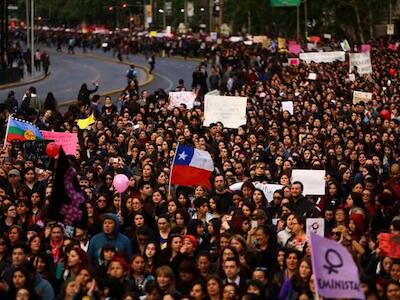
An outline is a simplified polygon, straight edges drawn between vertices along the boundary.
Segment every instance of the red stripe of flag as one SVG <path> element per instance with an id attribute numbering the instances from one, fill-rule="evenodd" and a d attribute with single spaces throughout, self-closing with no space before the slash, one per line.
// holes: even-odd
<path id="1" fill-rule="evenodd" d="M 191 186 L 200 185 L 211 189 L 211 185 L 209 179 L 211 175 L 210 171 L 189 166 L 179 165 L 174 164 L 171 174 L 171 184 L 174 184 L 186 186 Z"/>

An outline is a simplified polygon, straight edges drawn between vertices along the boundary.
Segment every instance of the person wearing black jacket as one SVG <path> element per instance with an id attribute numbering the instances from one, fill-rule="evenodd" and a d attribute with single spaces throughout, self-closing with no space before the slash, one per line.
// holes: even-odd
<path id="1" fill-rule="evenodd" d="M 81 104 L 86 105 L 90 105 L 90 94 L 97 92 L 97 91 L 99 87 L 98 83 L 93 82 L 93 83 L 95 86 L 96 87 L 92 90 L 88 89 L 87 84 L 85 83 L 82 84 L 78 94 L 78 102 Z"/>

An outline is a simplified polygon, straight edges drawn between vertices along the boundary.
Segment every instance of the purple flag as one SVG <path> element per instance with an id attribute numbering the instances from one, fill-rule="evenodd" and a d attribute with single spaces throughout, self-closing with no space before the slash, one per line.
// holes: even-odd
<path id="1" fill-rule="evenodd" d="M 310 232 L 310 234 L 312 253 L 312 263 L 315 279 L 315 284 L 318 294 L 327 298 L 342 298 L 365 299 L 365 295 L 360 288 L 360 283 L 358 269 L 347 249 L 337 242 L 320 236 Z"/>

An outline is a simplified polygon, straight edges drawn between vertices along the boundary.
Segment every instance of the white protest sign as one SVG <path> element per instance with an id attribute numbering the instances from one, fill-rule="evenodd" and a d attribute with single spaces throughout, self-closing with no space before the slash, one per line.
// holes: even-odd
<path id="1" fill-rule="evenodd" d="M 316 63 L 329 63 L 337 61 L 345 61 L 345 52 L 343 51 L 333 51 L 331 52 L 315 52 L 301 53 L 299 54 L 299 58 L 307 63 L 315 62 Z"/>
<path id="2" fill-rule="evenodd" d="M 169 109 L 173 109 L 174 107 L 178 107 L 182 104 L 186 104 L 187 109 L 193 109 L 194 103 L 196 98 L 196 94 L 190 91 L 182 91 L 180 92 L 170 92 L 169 95 L 170 102 L 169 105 Z"/>
<path id="3" fill-rule="evenodd" d="M 207 93 L 206 95 L 218 95 L 216 96 L 220 95 L 220 91 L 216 89 L 214 90 L 213 90 Z"/>
<path id="4" fill-rule="evenodd" d="M 331 37 L 331 34 L 328 34 L 326 33 L 322 36 L 326 39 L 331 39 L 332 35 Z"/>
<path id="5" fill-rule="evenodd" d="M 203 124 L 204 126 L 208 126 L 212 123 L 221 122 L 227 128 L 237 128 L 242 125 L 246 124 L 246 110 L 247 98 L 245 97 L 224 96 L 210 95 L 205 95 L 204 108 L 204 116 L 205 118 Z"/>
<path id="6" fill-rule="evenodd" d="M 325 222 L 324 218 L 307 218 L 306 221 L 306 230 L 307 236 L 309 236 L 311 232 L 323 237 L 325 232 Z"/>
<path id="7" fill-rule="evenodd" d="M 294 169 L 292 172 L 292 178 L 291 182 L 299 181 L 304 185 L 303 195 L 325 195 L 325 176 L 326 170 L 312 170 Z"/>
<path id="8" fill-rule="evenodd" d="M 281 103 L 283 111 L 287 111 L 286 110 L 292 115 L 294 114 L 294 110 L 293 101 L 282 101 Z"/>
<path id="9" fill-rule="evenodd" d="M 309 73 L 308 79 L 311 80 L 316 80 L 317 78 L 317 74 L 315 73 Z"/>
<path id="10" fill-rule="evenodd" d="M 351 53 L 350 56 L 350 62 L 349 66 L 350 68 L 350 72 L 352 72 L 355 66 L 356 68 L 357 66 L 357 72 L 361 75 L 368 74 L 372 73 L 372 68 L 370 54 L 369 52 L 367 53 Z"/>
<path id="11" fill-rule="evenodd" d="M 349 80 L 353 82 L 356 80 L 355 74 L 351 73 L 350 75 L 349 73 Z"/>
<path id="12" fill-rule="evenodd" d="M 276 184 L 258 183 L 253 183 L 255 187 L 263 191 L 263 192 L 269 203 L 273 200 L 273 195 L 276 190 L 279 190 L 283 188 L 283 185 Z"/>
<path id="13" fill-rule="evenodd" d="M 353 91 L 353 104 L 356 104 L 362 102 L 367 103 L 372 100 L 372 93 L 366 92 L 357 91 Z"/>
<path id="14" fill-rule="evenodd" d="M 257 182 L 252 182 L 256 189 L 257 188 L 263 191 L 264 194 L 269 203 L 273 200 L 273 196 L 274 192 L 283 188 L 283 185 L 277 184 L 272 184 Z M 242 188 L 243 182 L 239 182 L 231 185 L 229 188 L 232 191 L 238 191 Z"/>

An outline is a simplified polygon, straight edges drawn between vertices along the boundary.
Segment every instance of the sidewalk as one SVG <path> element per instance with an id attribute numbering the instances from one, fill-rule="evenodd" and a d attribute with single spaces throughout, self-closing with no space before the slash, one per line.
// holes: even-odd
<path id="1" fill-rule="evenodd" d="M 46 75 L 42 72 L 38 73 L 34 73 L 36 74 L 32 76 L 32 75 L 25 76 L 22 80 L 16 82 L 0 85 L 0 90 L 8 89 L 10 88 L 17 87 L 21 86 L 28 85 L 44 80 L 49 77 L 51 73 L 50 72 Z"/>

